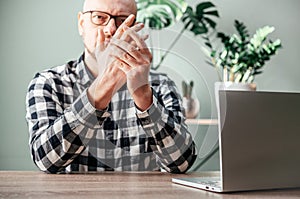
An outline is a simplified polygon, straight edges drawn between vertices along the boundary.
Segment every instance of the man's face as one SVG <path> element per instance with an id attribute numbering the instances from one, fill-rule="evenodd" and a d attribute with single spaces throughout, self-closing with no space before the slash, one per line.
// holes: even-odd
<path id="1" fill-rule="evenodd" d="M 84 45 L 86 50 L 90 55 L 94 56 L 97 40 L 97 38 L 106 43 L 108 43 L 118 28 L 115 19 L 113 18 L 110 19 L 107 25 L 97 25 L 92 22 L 92 13 L 86 11 L 101 11 L 109 14 L 113 16 L 128 16 L 132 14 L 136 15 L 136 7 L 135 0 L 86 0 L 83 7 L 83 12 L 78 14 L 78 26 L 80 35 L 82 36 Z M 98 29 L 104 33 L 98 36 Z M 93 16 L 96 17 L 98 16 Z"/>

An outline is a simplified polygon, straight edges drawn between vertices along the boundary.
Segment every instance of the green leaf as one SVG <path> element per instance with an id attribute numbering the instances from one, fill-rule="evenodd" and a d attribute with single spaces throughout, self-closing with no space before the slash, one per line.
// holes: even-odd
<path id="1" fill-rule="evenodd" d="M 202 2 L 197 5 L 195 11 L 194 11 L 192 7 L 188 6 L 183 16 L 182 21 L 185 24 L 185 28 L 191 31 L 196 35 L 207 34 L 210 29 L 215 29 L 216 25 L 216 22 L 210 17 L 217 17 L 219 16 L 217 10 L 210 10 L 215 8 L 215 6 L 210 2 Z"/>
<path id="2" fill-rule="evenodd" d="M 261 46 L 264 41 L 265 41 L 267 36 L 275 30 L 275 28 L 274 27 L 266 26 L 265 27 L 258 29 L 251 40 L 250 39 L 250 44 L 251 42 L 256 50 L 259 46 Z"/>
<path id="3" fill-rule="evenodd" d="M 209 42 L 205 42 L 204 44 L 210 48 L 212 48 L 212 44 Z"/>
<path id="4" fill-rule="evenodd" d="M 137 4 L 138 12 L 137 17 L 137 21 L 143 22 L 143 23 L 151 28 L 156 29 L 161 29 L 169 26 L 173 24 L 177 21 L 180 20 L 187 7 L 187 3 L 183 0 L 150 0 L 152 1 L 144 0 L 136 0 Z"/>
<path id="5" fill-rule="evenodd" d="M 193 25 L 193 26 L 190 30 L 196 35 L 206 33 L 207 32 L 207 28 L 204 26 L 197 26 Z"/>
<path id="6" fill-rule="evenodd" d="M 254 75 L 258 75 L 262 73 L 262 71 L 256 71 L 252 74 Z"/>
<path id="7" fill-rule="evenodd" d="M 215 57 L 217 53 L 217 51 L 216 50 L 212 50 L 210 55 L 211 57 Z"/>
<path id="8" fill-rule="evenodd" d="M 229 51 L 225 50 L 220 54 L 220 58 L 222 59 L 225 59 L 228 54 L 228 52 Z"/>
<path id="9" fill-rule="evenodd" d="M 249 77 L 247 81 L 248 83 L 252 83 L 254 80 L 254 75 L 253 75 L 249 76 Z"/>
<path id="10" fill-rule="evenodd" d="M 209 18 L 205 17 L 202 19 L 204 20 L 208 23 L 211 28 L 215 29 L 216 27 L 216 22 L 215 22 Z"/>
<path id="11" fill-rule="evenodd" d="M 239 82 L 241 81 L 243 75 L 241 73 L 237 73 L 239 74 L 236 74 L 234 82 L 238 83 Z"/>
<path id="12" fill-rule="evenodd" d="M 216 17 L 219 17 L 218 11 L 214 10 L 215 11 L 209 11 L 203 13 L 206 15 L 212 15 Z"/>
<path id="13" fill-rule="evenodd" d="M 251 68 L 249 68 L 244 74 L 242 80 L 242 82 L 247 82 L 251 74 Z"/>
<path id="14" fill-rule="evenodd" d="M 243 66 L 241 65 L 234 65 L 231 70 L 232 70 L 233 73 L 235 73 L 239 71 Z"/>
<path id="15" fill-rule="evenodd" d="M 203 3 L 199 3 L 196 7 L 196 13 L 199 13 L 200 15 L 202 14 L 204 10 L 215 7 L 215 5 L 213 3 L 209 2 L 201 2 Z"/>
<path id="16" fill-rule="evenodd" d="M 280 39 L 278 39 L 274 41 L 273 44 L 275 47 L 281 47 L 281 43 Z"/>
<path id="17" fill-rule="evenodd" d="M 240 22 L 237 20 L 236 19 L 234 25 L 240 37 L 242 42 L 240 43 L 244 43 L 247 42 L 249 38 L 249 34 L 247 29 L 245 25 L 241 22 Z"/>

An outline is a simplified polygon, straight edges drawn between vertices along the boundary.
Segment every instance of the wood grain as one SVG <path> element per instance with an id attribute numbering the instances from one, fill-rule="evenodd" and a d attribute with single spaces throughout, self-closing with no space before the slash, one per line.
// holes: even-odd
<path id="1" fill-rule="evenodd" d="M 175 184 L 171 182 L 171 177 L 182 177 L 204 175 L 211 176 L 217 173 L 187 174 L 173 174 L 158 172 L 107 172 L 80 174 L 47 174 L 35 171 L 0 171 L 0 198 L 47 198 L 55 199 L 66 198 L 110 198 L 135 199 L 133 198 L 145 199 L 166 198 L 164 199 L 189 198 L 263 198 L 295 198 L 300 197 L 300 189 L 250 192 L 246 192 L 227 194 L 220 194 L 204 191 L 199 189 L 191 188 Z"/>

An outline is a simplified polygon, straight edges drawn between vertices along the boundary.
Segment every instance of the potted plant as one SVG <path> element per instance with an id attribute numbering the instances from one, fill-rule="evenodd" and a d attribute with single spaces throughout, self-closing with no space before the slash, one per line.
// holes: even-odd
<path id="1" fill-rule="evenodd" d="M 138 16 L 137 20 L 142 22 L 151 29 L 161 30 L 162 29 L 168 27 L 181 19 L 183 23 L 183 28 L 179 32 L 175 39 L 171 42 L 169 47 L 161 57 L 159 63 L 151 68 L 157 70 L 165 59 L 165 58 L 169 53 L 179 39 L 186 30 L 192 31 L 195 35 L 204 35 L 208 33 L 211 29 L 215 29 L 216 24 L 211 17 L 219 17 L 218 11 L 214 9 L 215 5 L 208 1 L 197 3 L 195 10 L 184 1 L 186 0 L 154 0 L 150 1 L 146 0 L 137 0 Z"/>
<path id="2" fill-rule="evenodd" d="M 246 26 L 242 22 L 235 20 L 234 24 L 237 34 L 228 35 L 222 32 L 218 32 L 216 36 L 221 42 L 222 47 L 219 49 L 215 49 L 208 36 L 205 43 L 207 48 L 203 48 L 204 52 L 209 59 L 208 63 L 216 68 L 220 81 L 225 83 L 217 83 L 216 87 L 225 87 L 223 88 L 232 87 L 243 87 L 242 89 L 256 90 L 256 85 L 253 83 L 256 75 L 263 73 L 263 67 L 270 58 L 277 53 L 277 50 L 282 47 L 279 39 L 274 40 L 276 41 L 267 40 L 269 34 L 273 32 L 276 28 L 269 26 L 265 26 L 257 30 L 255 34 L 251 37 L 250 36 Z"/>
<path id="3" fill-rule="evenodd" d="M 166 51 L 161 56 L 157 65 L 152 65 L 152 69 L 157 70 L 161 65 L 171 50 L 182 35 L 186 30 L 191 31 L 197 35 L 203 35 L 207 34 L 211 29 L 215 29 L 216 25 L 212 17 L 219 17 L 218 12 L 215 8 L 214 4 L 208 1 L 201 2 L 197 4 L 195 10 L 190 6 L 183 0 L 154 0 L 150 1 L 146 0 L 137 0 L 138 14 L 137 20 L 142 22 L 151 29 L 161 30 L 162 29 L 168 27 L 181 19 L 183 26 L 175 38 L 170 44 Z M 183 105 L 185 109 L 187 119 L 188 118 L 196 118 L 199 112 L 199 100 L 191 97 L 194 82 L 192 80 L 189 84 L 184 81 L 182 83 L 183 101 Z"/>
<path id="4" fill-rule="evenodd" d="M 185 112 L 186 118 L 191 119 L 193 119 L 197 117 L 199 112 L 200 107 L 199 102 L 200 101 L 196 98 L 193 98 L 192 93 L 194 85 L 194 82 L 192 81 L 191 80 L 189 84 L 185 81 L 182 81 L 183 100 L 183 105 L 185 108 Z"/>
<path id="5" fill-rule="evenodd" d="M 183 24 L 183 28 L 179 32 L 174 40 L 170 44 L 168 48 L 162 55 L 159 60 L 158 64 L 154 66 L 152 64 L 152 69 L 157 70 L 161 65 L 171 50 L 182 35 L 184 31 L 188 30 L 193 32 L 197 35 L 204 35 L 208 33 L 211 29 L 215 29 L 216 24 L 211 17 L 219 17 L 217 10 L 215 10 L 215 5 L 208 1 L 197 3 L 195 10 L 190 6 L 183 0 L 154 0 L 150 1 L 146 0 L 137 0 L 138 14 L 137 20 L 142 22 L 151 29 L 161 30 L 162 29 L 168 27 L 181 19 Z M 183 107 L 185 108 L 186 118 L 196 118 L 199 112 L 199 100 L 191 96 L 194 83 L 192 80 L 189 84 L 184 81 L 182 82 L 183 102 Z"/>

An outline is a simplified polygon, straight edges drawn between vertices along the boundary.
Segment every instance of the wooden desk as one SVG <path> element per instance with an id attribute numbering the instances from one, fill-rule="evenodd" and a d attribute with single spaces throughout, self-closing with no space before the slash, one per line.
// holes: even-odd
<path id="1" fill-rule="evenodd" d="M 196 174 L 179 175 L 166 173 L 154 172 L 107 172 L 88 174 L 45 174 L 41 172 L 33 171 L 0 171 L 0 198 L 10 199 L 11 198 L 49 198 L 53 199 L 68 198 L 85 198 L 89 199 L 96 198 L 119 198 L 124 199 L 128 198 L 132 199 L 136 198 L 143 199 L 154 199 L 159 198 L 170 199 L 185 198 L 189 199 L 194 198 L 233 198 L 237 199 L 242 198 L 285 198 L 283 199 L 300 197 L 300 189 L 265 191 L 245 192 L 226 194 L 219 194 L 174 184 L 170 181 L 172 177 L 195 176 Z M 207 173 L 201 175 L 216 175 L 216 173 Z"/>

